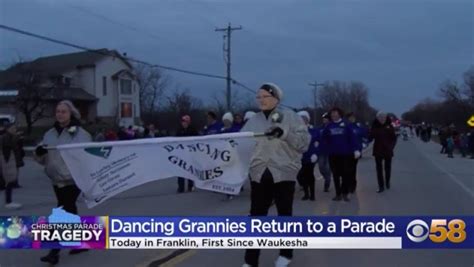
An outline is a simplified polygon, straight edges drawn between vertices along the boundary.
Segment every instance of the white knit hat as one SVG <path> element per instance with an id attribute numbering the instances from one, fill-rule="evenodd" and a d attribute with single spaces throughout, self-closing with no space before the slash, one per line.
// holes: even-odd
<path id="1" fill-rule="evenodd" d="M 247 111 L 244 116 L 244 121 L 246 121 L 250 119 L 251 118 L 256 115 L 256 113 L 252 111 Z"/>
<path id="2" fill-rule="evenodd" d="M 222 118 L 223 121 L 227 120 L 231 122 L 232 124 L 234 119 L 233 116 L 234 115 L 230 112 L 228 112 L 224 114 Z"/>
<path id="3" fill-rule="evenodd" d="M 260 88 L 260 89 L 265 90 L 272 94 L 273 96 L 279 100 L 281 100 L 283 97 L 283 92 L 281 88 L 275 84 L 270 82 L 265 82 Z"/>
<path id="4" fill-rule="evenodd" d="M 297 114 L 301 117 L 303 117 L 307 118 L 308 122 L 310 120 L 310 116 L 308 112 L 304 110 L 301 110 L 303 111 L 299 111 Z"/>
<path id="5" fill-rule="evenodd" d="M 387 113 L 383 111 L 378 111 L 376 115 L 377 118 L 382 117 L 387 117 Z"/>

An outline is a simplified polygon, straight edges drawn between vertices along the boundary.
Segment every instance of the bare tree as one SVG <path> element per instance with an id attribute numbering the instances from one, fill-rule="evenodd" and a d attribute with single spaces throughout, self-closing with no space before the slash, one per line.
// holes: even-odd
<path id="1" fill-rule="evenodd" d="M 439 92 L 438 94 L 446 101 L 452 102 L 456 103 L 462 101 L 463 97 L 462 94 L 461 89 L 457 84 L 455 81 L 447 80 L 440 85 Z"/>
<path id="2" fill-rule="evenodd" d="M 217 91 L 219 92 L 214 92 L 212 96 L 213 104 L 211 104 L 209 108 L 218 114 L 222 114 L 226 112 L 227 110 L 227 106 L 225 102 L 225 92 L 223 91 Z"/>
<path id="3" fill-rule="evenodd" d="M 181 90 L 177 88 L 171 95 L 167 97 L 168 106 L 168 110 L 172 111 L 178 114 L 182 114 L 189 113 L 193 110 L 200 109 L 202 108 L 202 100 L 198 99 L 191 95 L 188 89 Z"/>
<path id="4" fill-rule="evenodd" d="M 341 90 L 340 86 L 338 82 L 335 82 L 331 83 L 326 83 L 323 88 L 319 90 L 318 97 L 319 102 L 322 108 L 328 110 L 333 107 L 338 105 L 340 100 L 338 99 L 339 93 L 340 95 L 339 91 Z"/>
<path id="5" fill-rule="evenodd" d="M 47 110 L 48 104 L 51 103 L 52 96 L 51 94 L 56 85 L 57 84 L 48 84 L 44 83 L 45 75 L 39 71 L 28 66 L 28 63 L 17 63 L 2 74 L 6 78 L 6 83 L 18 90 L 18 94 L 16 98 L 16 104 L 17 108 L 24 116 L 27 127 L 27 135 L 31 134 L 33 125 L 41 119 L 48 117 Z"/>
<path id="6" fill-rule="evenodd" d="M 248 111 L 256 110 L 258 109 L 256 100 L 254 95 L 250 93 L 242 93 L 242 94 L 238 99 L 240 100 L 235 103 L 234 104 L 234 111 L 239 112 L 243 114 Z"/>
<path id="7" fill-rule="evenodd" d="M 453 124 L 462 129 L 467 127 L 466 121 L 474 112 L 474 67 L 472 67 L 463 74 L 464 81 L 464 91 L 462 85 L 458 85 L 455 81 L 449 80 L 444 81 L 440 86 L 437 93 L 441 98 L 440 100 L 436 101 L 430 99 L 420 102 L 407 112 L 403 114 L 403 118 L 411 121 L 415 123 L 426 122 L 441 125 L 448 125 Z"/>
<path id="8" fill-rule="evenodd" d="M 155 111 L 160 98 L 163 96 L 167 88 L 170 84 L 170 79 L 160 69 L 154 68 L 141 64 L 137 64 L 135 67 L 135 72 L 140 88 L 139 98 L 140 102 L 141 110 L 144 113 L 152 113 Z"/>
<path id="9" fill-rule="evenodd" d="M 232 112 L 237 113 L 242 113 L 249 110 L 255 110 L 256 108 L 255 96 L 253 94 L 246 92 L 235 90 L 233 90 L 232 95 L 232 100 L 233 100 L 231 104 Z M 213 94 L 212 99 L 214 103 L 212 104 L 210 108 L 220 114 L 227 112 L 227 106 L 225 102 L 225 91 L 220 91 Z"/>
<path id="10" fill-rule="evenodd" d="M 334 107 L 338 107 L 347 112 L 354 112 L 359 120 L 363 121 L 367 121 L 372 119 L 376 110 L 370 106 L 369 99 L 369 92 L 367 87 L 364 83 L 356 81 L 352 81 L 348 83 L 340 81 L 333 81 L 331 82 L 326 82 L 323 88 L 319 90 L 318 97 L 322 110 L 328 110 Z"/>
<path id="11" fill-rule="evenodd" d="M 469 101 L 469 103 L 473 108 L 474 106 L 474 66 L 471 66 L 463 75 L 465 86 L 464 94 L 466 95 Z"/>

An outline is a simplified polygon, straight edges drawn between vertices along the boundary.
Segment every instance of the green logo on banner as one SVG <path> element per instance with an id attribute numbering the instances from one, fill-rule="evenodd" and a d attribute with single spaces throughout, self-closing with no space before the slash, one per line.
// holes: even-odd
<path id="1" fill-rule="evenodd" d="M 84 149 L 87 153 L 106 159 L 110 156 L 112 149 L 112 147 L 94 147 L 90 148 L 86 148 Z"/>

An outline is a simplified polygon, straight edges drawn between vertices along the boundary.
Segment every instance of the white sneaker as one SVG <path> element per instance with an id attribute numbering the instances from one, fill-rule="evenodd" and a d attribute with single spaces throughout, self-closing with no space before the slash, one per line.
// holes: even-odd
<path id="1" fill-rule="evenodd" d="M 23 206 L 21 204 L 12 202 L 5 205 L 6 210 L 7 209 L 12 209 L 10 210 L 19 209 Z"/>
<path id="2" fill-rule="evenodd" d="M 245 264 L 243 264 L 242 267 L 251 267 L 251 265 Z"/>
<path id="3" fill-rule="evenodd" d="M 291 260 L 285 257 L 281 256 L 279 256 L 275 263 L 275 267 L 286 267 L 290 264 Z"/>

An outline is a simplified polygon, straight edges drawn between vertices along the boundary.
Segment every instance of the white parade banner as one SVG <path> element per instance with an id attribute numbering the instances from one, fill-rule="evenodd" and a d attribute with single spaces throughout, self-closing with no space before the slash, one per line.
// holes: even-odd
<path id="1" fill-rule="evenodd" d="M 233 133 L 225 134 L 195 137 L 172 137 L 96 143 L 87 143 L 64 145 L 56 147 L 60 152 L 77 185 L 81 190 L 87 206 L 91 208 L 120 193 L 148 182 L 175 177 L 181 177 L 193 180 L 197 188 L 229 194 L 237 194 L 247 178 L 251 156 L 256 145 L 256 141 L 253 133 Z"/>

